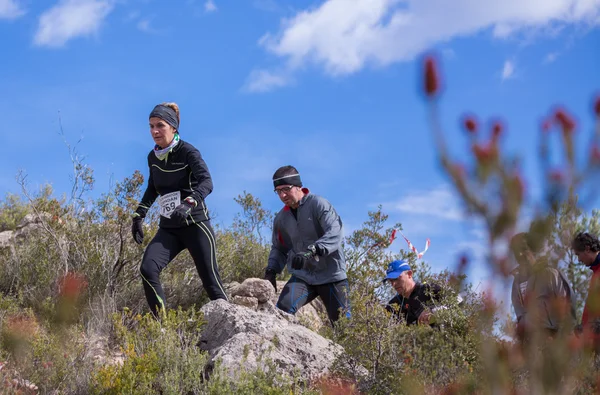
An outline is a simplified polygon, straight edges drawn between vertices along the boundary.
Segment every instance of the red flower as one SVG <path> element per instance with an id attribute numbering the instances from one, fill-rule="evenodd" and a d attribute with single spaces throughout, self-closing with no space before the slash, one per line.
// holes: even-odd
<path id="1" fill-rule="evenodd" d="M 490 147 L 485 147 L 478 144 L 475 144 L 472 146 L 472 150 L 475 156 L 479 162 L 486 162 L 492 157 L 494 153 Z"/>
<path id="2" fill-rule="evenodd" d="M 425 92 L 428 96 L 432 97 L 436 95 L 439 89 L 439 81 L 436 63 L 432 56 L 428 56 L 425 60 L 424 69 L 424 88 Z"/>
<path id="3" fill-rule="evenodd" d="M 495 121 L 492 127 L 492 140 L 495 141 L 499 138 L 502 133 L 503 129 L 504 129 L 502 123 L 499 121 Z"/>
<path id="4" fill-rule="evenodd" d="M 87 286 L 87 282 L 83 276 L 77 273 L 69 272 L 62 278 L 59 287 L 59 294 L 64 297 L 71 298 L 77 298 L 81 293 Z"/>
<path id="5" fill-rule="evenodd" d="M 575 121 L 572 116 L 567 113 L 564 109 L 558 109 L 555 113 L 554 117 L 557 122 L 558 123 L 559 123 L 564 130 L 570 132 L 574 130 L 576 125 Z"/>
<path id="6" fill-rule="evenodd" d="M 467 131 L 473 134 L 477 133 L 478 125 L 477 120 L 472 116 L 465 116 L 463 121 L 464 127 Z"/>

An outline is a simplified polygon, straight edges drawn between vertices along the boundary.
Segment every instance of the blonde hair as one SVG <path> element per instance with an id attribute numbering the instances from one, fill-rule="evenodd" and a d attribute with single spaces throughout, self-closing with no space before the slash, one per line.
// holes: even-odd
<path id="1" fill-rule="evenodd" d="M 174 102 L 162 102 L 161 105 L 169 107 L 176 113 L 178 123 L 180 123 L 180 113 L 178 105 Z"/>

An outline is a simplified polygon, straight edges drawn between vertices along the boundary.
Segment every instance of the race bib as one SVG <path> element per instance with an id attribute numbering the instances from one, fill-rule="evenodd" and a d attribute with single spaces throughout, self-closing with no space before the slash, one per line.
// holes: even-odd
<path id="1" fill-rule="evenodd" d="M 172 214 L 176 207 L 180 205 L 181 201 L 180 197 L 181 197 L 180 191 L 176 191 L 160 196 L 159 200 L 160 210 L 160 215 L 166 218 L 170 218 Z"/>

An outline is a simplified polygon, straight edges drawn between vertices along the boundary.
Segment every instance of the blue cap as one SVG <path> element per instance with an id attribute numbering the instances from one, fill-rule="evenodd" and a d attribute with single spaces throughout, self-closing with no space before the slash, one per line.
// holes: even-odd
<path id="1" fill-rule="evenodd" d="M 382 280 L 385 282 L 386 280 L 398 278 L 402 273 L 411 269 L 408 263 L 403 260 L 397 260 L 390 263 L 387 268 L 386 273 L 386 277 Z"/>

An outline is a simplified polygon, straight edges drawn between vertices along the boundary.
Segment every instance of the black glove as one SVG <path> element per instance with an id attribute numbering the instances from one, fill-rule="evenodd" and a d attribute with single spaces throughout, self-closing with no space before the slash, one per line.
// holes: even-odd
<path id="1" fill-rule="evenodd" d="M 277 291 L 276 276 L 277 274 L 273 269 L 267 268 L 265 274 L 264 279 L 270 281 L 273 286 L 275 290 L 276 293 Z"/>
<path id="2" fill-rule="evenodd" d="M 143 225 L 143 218 L 140 216 L 135 216 L 132 221 L 132 234 L 134 241 L 138 244 L 142 244 L 144 238 Z"/>
<path id="3" fill-rule="evenodd" d="M 292 268 L 296 270 L 301 270 L 311 257 L 313 255 L 309 252 L 307 251 L 295 254 L 293 258 L 292 259 Z"/>
<path id="4" fill-rule="evenodd" d="M 177 220 L 181 223 L 184 223 L 186 219 L 196 205 L 195 200 L 191 199 L 186 199 L 182 201 L 182 203 L 175 208 L 171 216 L 172 219 Z"/>

